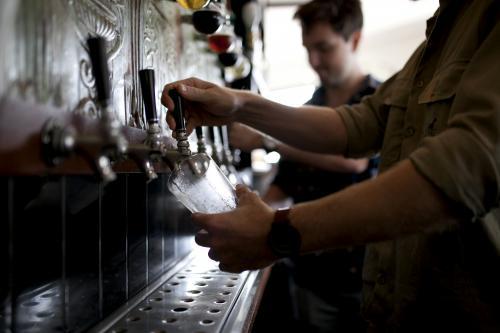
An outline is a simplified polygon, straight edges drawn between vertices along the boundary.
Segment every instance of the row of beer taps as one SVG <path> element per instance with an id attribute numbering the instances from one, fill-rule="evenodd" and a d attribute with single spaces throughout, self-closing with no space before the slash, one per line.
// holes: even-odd
<path id="1" fill-rule="evenodd" d="M 174 114 L 177 124 L 176 133 L 177 147 L 168 147 L 160 127 L 156 105 L 155 75 L 153 69 L 143 69 L 139 71 L 140 82 L 147 124 L 147 134 L 145 140 L 141 143 L 130 143 L 124 134 L 124 129 L 116 117 L 111 98 L 111 85 L 106 50 L 105 39 L 98 37 L 90 37 L 87 42 L 97 93 L 97 103 L 100 114 L 97 133 L 93 134 L 78 133 L 72 125 L 61 125 L 56 119 L 49 119 L 44 126 L 41 137 L 43 157 L 46 163 L 53 166 L 58 164 L 67 157 L 73 154 L 79 155 L 86 159 L 104 184 L 116 180 L 116 174 L 112 167 L 114 163 L 129 159 L 135 162 L 144 174 L 147 182 L 152 181 L 158 177 L 154 167 L 154 163 L 165 163 L 171 171 L 175 170 L 178 161 L 192 154 L 189 145 L 188 138 L 184 124 L 184 117 L 181 96 L 173 89 L 169 93 L 175 104 Z M 210 154 L 219 167 L 233 184 L 240 182 L 239 175 L 233 164 L 232 155 L 229 145 L 227 127 L 217 127 L 203 128 L 196 128 L 198 153 Z M 210 142 L 207 146 L 207 135 Z"/>

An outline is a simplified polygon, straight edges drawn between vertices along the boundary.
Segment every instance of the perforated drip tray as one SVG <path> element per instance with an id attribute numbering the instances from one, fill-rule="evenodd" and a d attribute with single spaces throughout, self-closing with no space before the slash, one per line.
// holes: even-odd
<path id="1" fill-rule="evenodd" d="M 132 307 L 116 314 L 108 320 L 108 324 L 91 331 L 96 332 L 129 333 L 171 333 L 180 332 L 201 333 L 242 331 L 248 325 L 244 323 L 250 315 L 260 280 L 261 272 L 244 272 L 240 274 L 225 273 L 219 270 L 216 263 L 208 259 L 206 252 L 200 250 L 188 263 L 179 269 L 157 287 L 147 294 Z"/>

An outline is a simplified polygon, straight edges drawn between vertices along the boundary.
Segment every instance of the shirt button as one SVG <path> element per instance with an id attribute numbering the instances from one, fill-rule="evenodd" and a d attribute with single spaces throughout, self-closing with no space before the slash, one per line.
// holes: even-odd
<path id="1" fill-rule="evenodd" d="M 382 285 L 386 284 L 387 281 L 386 276 L 383 272 L 379 272 L 377 275 L 377 283 Z"/>
<path id="2" fill-rule="evenodd" d="M 420 88 L 424 86 L 424 82 L 422 80 L 418 80 L 420 81 L 417 81 L 416 85 L 419 89 Z"/>
<path id="3" fill-rule="evenodd" d="M 410 126 L 405 129 L 405 134 L 404 132 L 405 137 L 412 137 L 415 133 L 415 128 Z"/>

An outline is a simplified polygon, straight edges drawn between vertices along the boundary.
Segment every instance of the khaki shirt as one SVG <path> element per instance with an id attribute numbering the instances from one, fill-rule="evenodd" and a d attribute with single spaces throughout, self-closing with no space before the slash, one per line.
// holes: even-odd
<path id="1" fill-rule="evenodd" d="M 446 195 L 464 207 L 464 223 L 438 232 L 417 234 L 391 241 L 368 246 L 363 275 L 364 291 L 362 310 L 373 332 L 465 332 L 500 331 L 500 260 L 481 223 L 476 222 L 488 215 L 490 223 L 499 224 L 497 209 L 500 198 L 500 0 L 451 0 L 441 2 L 441 7 L 427 23 L 426 40 L 413 54 L 402 70 L 385 82 L 374 95 L 366 98 L 358 105 L 337 108 L 346 126 L 348 135 L 347 156 L 355 157 L 377 152 L 381 153 L 380 172 L 386 170 L 401 160 L 410 159 L 418 171 Z"/>

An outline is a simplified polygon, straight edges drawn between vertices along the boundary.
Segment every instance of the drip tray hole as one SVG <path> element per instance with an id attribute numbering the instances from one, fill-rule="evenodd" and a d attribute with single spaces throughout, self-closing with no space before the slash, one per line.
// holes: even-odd
<path id="1" fill-rule="evenodd" d="M 166 323 L 172 324 L 171 323 L 177 322 L 177 319 L 175 318 L 168 318 L 166 319 L 161 322 Z"/>
<path id="2" fill-rule="evenodd" d="M 160 302 L 164 299 L 163 298 L 157 297 L 155 298 L 151 298 L 150 301 L 156 302 Z"/>
<path id="3" fill-rule="evenodd" d="M 188 308 L 182 307 L 177 307 L 179 308 L 174 308 L 173 311 L 176 312 L 184 312 L 188 310 Z"/>
<path id="4" fill-rule="evenodd" d="M 214 321 L 209 319 L 205 319 L 200 322 L 202 325 L 210 325 L 214 323 Z"/>

